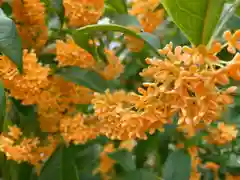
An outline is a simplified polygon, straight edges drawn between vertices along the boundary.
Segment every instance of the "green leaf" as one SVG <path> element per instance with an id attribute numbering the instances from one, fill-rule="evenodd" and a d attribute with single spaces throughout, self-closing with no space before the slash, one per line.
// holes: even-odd
<path id="1" fill-rule="evenodd" d="M 107 17 L 111 17 L 116 14 L 117 14 L 117 13 L 116 9 L 111 6 L 112 5 L 105 4 L 104 7 L 104 16 Z"/>
<path id="2" fill-rule="evenodd" d="M 150 172 L 145 169 L 140 169 L 126 173 L 121 177 L 119 178 L 122 180 L 156 180 L 158 179 L 156 175 L 151 172 Z"/>
<path id="3" fill-rule="evenodd" d="M 115 160 L 118 164 L 120 164 L 125 171 L 132 171 L 136 169 L 136 166 L 134 161 L 133 158 L 132 154 L 129 151 L 125 150 L 121 150 L 117 151 L 113 153 L 109 153 L 108 155 L 111 159 Z"/>
<path id="4" fill-rule="evenodd" d="M 177 150 L 179 151 L 172 152 L 168 157 L 166 162 L 165 163 L 163 171 L 163 179 L 166 180 L 180 180 L 178 179 L 185 180 L 189 180 L 191 171 L 191 159 L 189 155 L 183 150 Z"/>
<path id="5" fill-rule="evenodd" d="M 76 168 L 74 162 L 74 157 L 75 159 L 74 153 L 71 148 L 68 148 L 62 145 L 61 144 L 51 156 L 45 164 L 41 171 L 40 175 L 38 179 L 39 180 L 79 180 L 79 176 Z"/>
<path id="6" fill-rule="evenodd" d="M 33 171 L 33 167 L 29 164 L 25 163 L 22 163 L 20 164 L 14 161 L 10 160 L 9 160 L 5 162 L 5 165 L 6 169 L 5 169 L 9 175 L 11 180 L 32 180 L 32 176 L 33 178 L 36 174 Z"/>
<path id="7" fill-rule="evenodd" d="M 121 25 L 124 26 L 134 26 L 141 27 L 140 23 L 139 22 L 136 17 L 137 16 L 134 16 L 126 14 L 118 14 L 116 15 L 111 18 L 115 24 Z"/>
<path id="8" fill-rule="evenodd" d="M 105 0 L 105 3 L 108 5 L 112 6 L 117 12 L 122 14 L 126 14 L 128 13 L 127 8 L 127 6 L 125 0 Z"/>
<path id="9" fill-rule="evenodd" d="M 96 91 L 100 92 L 104 92 L 105 90 L 109 88 L 108 82 L 102 78 L 99 74 L 93 71 L 79 68 L 81 67 L 77 67 L 71 66 L 73 67 L 66 67 L 58 69 L 56 73 L 57 74 L 63 77 L 66 81 L 70 81 L 76 83 L 76 84 L 84 86 Z"/>
<path id="10" fill-rule="evenodd" d="M 10 3 L 4 2 L 3 2 L 1 6 L 1 8 L 7 16 L 10 16 L 12 13 L 12 9 L 10 5 L 8 4 Z"/>
<path id="11" fill-rule="evenodd" d="M 80 28 L 76 30 L 72 33 L 74 40 L 77 40 L 78 36 L 84 34 L 86 35 L 87 34 L 102 31 L 107 31 L 120 32 L 125 34 L 128 35 L 135 37 L 139 39 L 141 39 L 145 42 L 145 46 L 149 49 L 152 50 L 153 54 L 154 52 L 156 56 L 161 57 L 159 53 L 158 54 L 158 49 L 154 48 L 156 47 L 156 41 L 152 41 L 152 38 L 146 38 L 144 35 L 144 39 L 141 35 L 141 33 L 137 33 L 123 26 L 118 25 L 114 24 L 99 24 L 95 25 L 90 25 Z"/>
<path id="12" fill-rule="evenodd" d="M 14 123 L 12 124 L 17 124 L 23 131 L 24 135 L 27 136 L 31 135 L 40 131 L 40 129 L 39 122 L 37 118 L 37 114 L 36 107 L 33 105 L 22 105 L 20 101 L 13 98 L 11 98 L 12 104 L 11 109 L 8 116 L 9 116 L 8 118 Z"/>
<path id="13" fill-rule="evenodd" d="M 204 44 L 208 43 L 217 25 L 223 9 L 224 4 L 224 0 L 190 0 L 192 1 L 186 0 L 162 0 L 161 2 L 166 10 L 173 20 L 186 35 L 189 39 L 194 45 Z"/>
<path id="14" fill-rule="evenodd" d="M 10 58 L 17 66 L 20 72 L 22 71 L 22 47 L 21 40 L 17 32 L 16 26 L 12 20 L 5 15 L 1 9 L 0 10 L 0 52 L 1 52 Z"/>
<path id="15" fill-rule="evenodd" d="M 75 162 L 78 169 L 79 174 L 82 180 L 82 176 L 85 176 L 86 174 L 91 175 L 93 171 L 99 167 L 99 160 L 100 150 L 98 144 L 95 143 L 94 145 L 88 145 L 88 143 L 83 145 L 85 147 L 79 148 L 78 148 L 79 150 L 77 154 Z M 92 177 L 94 176 L 93 174 Z"/>
<path id="16" fill-rule="evenodd" d="M 2 131 L 4 120 L 6 112 L 6 97 L 4 89 L 4 86 L 2 82 L 0 80 L 0 131 Z"/>
<path id="17" fill-rule="evenodd" d="M 149 42 L 154 48 L 159 49 L 161 45 L 160 42 L 160 38 L 152 34 L 145 32 L 143 32 L 139 34 L 142 38 L 143 39 L 147 42 Z"/>
<path id="18" fill-rule="evenodd" d="M 64 22 L 64 18 L 65 10 L 63 4 L 63 0 L 51 0 L 50 3 L 51 1 L 51 5 L 53 9 L 55 9 L 56 12 L 59 17 L 59 19 L 61 23 L 62 26 Z"/>

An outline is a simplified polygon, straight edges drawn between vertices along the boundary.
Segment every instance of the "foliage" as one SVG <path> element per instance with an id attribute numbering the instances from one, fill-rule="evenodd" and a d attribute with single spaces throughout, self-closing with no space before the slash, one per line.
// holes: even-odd
<path id="1" fill-rule="evenodd" d="M 240 165 L 239 161 L 240 147 L 239 141 L 240 115 L 239 111 L 240 103 L 239 83 L 240 79 L 240 31 L 239 0 L 78 0 L 0 0 L 0 149 L 0 178 L 4 180 L 107 180 L 111 179 L 124 180 L 138 179 L 143 180 L 234 180 L 240 179 Z"/>

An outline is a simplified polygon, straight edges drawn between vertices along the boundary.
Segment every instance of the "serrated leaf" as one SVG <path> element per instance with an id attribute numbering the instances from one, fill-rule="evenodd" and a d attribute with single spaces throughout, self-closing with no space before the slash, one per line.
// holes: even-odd
<path id="1" fill-rule="evenodd" d="M 2 10 L 0 8 L 0 52 L 9 57 L 17 66 L 20 72 L 22 71 L 22 47 L 21 40 L 17 32 L 16 26 L 12 20 L 6 16 Z"/>
<path id="2" fill-rule="evenodd" d="M 185 180 L 189 180 L 191 172 L 191 159 L 189 155 L 183 150 L 177 150 L 179 151 L 172 152 L 168 157 L 164 165 L 163 172 L 163 179 L 166 180 L 180 180 L 178 179 Z"/>
<path id="3" fill-rule="evenodd" d="M 137 169 L 139 170 L 132 171 L 124 174 L 120 179 L 123 180 L 156 180 L 158 179 L 156 175 L 151 172 L 150 172 L 145 169 Z"/>
<path id="4" fill-rule="evenodd" d="M 4 86 L 2 82 L 0 80 L 0 130 L 1 132 L 3 127 L 4 121 L 4 120 L 6 112 L 6 97 L 4 89 Z"/>
<path id="5" fill-rule="evenodd" d="M 192 1 L 186 0 L 162 0 L 161 2 L 166 10 L 173 20 L 177 25 L 186 35 L 191 42 L 195 45 L 203 44 L 207 44 L 209 41 L 217 25 L 223 9 L 224 5 L 224 0 L 190 0 Z"/>
<path id="6" fill-rule="evenodd" d="M 68 148 L 62 145 L 58 147 L 45 164 L 41 171 L 40 175 L 38 179 L 39 180 L 79 180 L 79 176 L 76 168 L 74 162 L 74 153 L 72 153 L 71 148 Z"/>
<path id="7" fill-rule="evenodd" d="M 121 150 L 117 151 L 113 153 L 109 153 L 108 156 L 112 159 L 116 161 L 116 163 L 117 163 L 122 166 L 122 168 L 126 171 L 132 171 L 136 169 L 136 166 L 134 161 L 133 158 L 132 154 L 129 151 L 125 150 Z"/>
<path id="8" fill-rule="evenodd" d="M 103 92 L 107 89 L 109 88 L 108 82 L 102 78 L 99 74 L 93 71 L 79 68 L 81 67 L 77 67 L 71 66 L 73 67 L 66 67 L 58 69 L 56 73 L 64 78 L 65 80 L 73 82 L 79 85 L 81 85 L 89 88 L 95 91 L 99 92 Z"/>

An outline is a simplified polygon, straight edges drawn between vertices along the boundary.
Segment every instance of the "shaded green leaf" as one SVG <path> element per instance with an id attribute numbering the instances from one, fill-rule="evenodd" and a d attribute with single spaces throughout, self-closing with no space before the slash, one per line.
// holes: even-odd
<path id="1" fill-rule="evenodd" d="M 156 175 L 151 172 L 148 171 L 144 169 L 137 169 L 139 170 L 132 171 L 124 174 L 120 179 L 123 180 L 156 180 L 158 179 Z"/>
<path id="2" fill-rule="evenodd" d="M 160 42 L 160 38 L 152 34 L 145 32 L 143 32 L 139 34 L 143 40 L 144 39 L 147 43 L 148 41 L 154 48 L 159 49 L 161 45 Z"/>
<path id="3" fill-rule="evenodd" d="M 177 150 L 179 151 L 172 152 L 168 157 L 164 165 L 163 174 L 163 179 L 166 180 L 180 180 L 178 179 L 185 180 L 189 180 L 191 172 L 191 159 L 189 155 L 183 150 Z"/>
<path id="4" fill-rule="evenodd" d="M 10 160 L 9 160 L 5 162 L 5 169 L 7 172 L 5 173 L 9 174 L 9 180 L 32 180 L 35 175 L 36 177 L 36 173 L 34 173 L 33 168 L 34 167 L 27 163 L 22 163 L 20 164 L 14 161 Z"/>
<path id="5" fill-rule="evenodd" d="M 111 18 L 115 24 L 121 25 L 124 26 L 134 26 L 141 27 L 140 23 L 139 22 L 136 17 L 137 16 L 133 16 L 126 14 L 118 14 L 116 15 Z"/>
<path id="6" fill-rule="evenodd" d="M 63 4 L 63 0 L 53 0 L 49 1 L 51 2 L 52 9 L 53 8 L 55 9 L 57 14 L 59 17 L 59 19 L 62 26 L 64 22 L 64 18 L 65 10 Z"/>
<path id="7" fill-rule="evenodd" d="M 10 5 L 8 4 L 10 3 L 4 2 L 3 2 L 1 6 L 1 8 L 7 16 L 10 16 L 12 13 L 12 9 Z"/>
<path id="8" fill-rule="evenodd" d="M 2 82 L 0 80 L 0 130 L 2 131 L 4 120 L 6 112 L 6 97 L 4 89 L 4 86 Z"/>
<path id="9" fill-rule="evenodd" d="M 62 145 L 61 147 L 60 145 L 48 160 L 45 164 L 41 171 L 40 175 L 38 179 L 39 180 L 79 180 L 79 176 L 76 168 L 74 162 L 74 153 L 73 153 L 71 148 L 68 148 Z"/>
<path id="10" fill-rule="evenodd" d="M 173 20 L 186 35 L 189 39 L 194 45 L 204 44 L 208 43 L 217 25 L 223 9 L 224 4 L 224 0 L 194 0 L 188 1 L 190 0 L 163 0 L 161 1 L 168 13 L 173 19 Z"/>
<path id="11" fill-rule="evenodd" d="M 132 154 L 129 151 L 125 150 L 120 150 L 118 151 L 117 151 L 113 153 L 109 153 L 108 155 L 111 159 L 115 160 L 118 164 L 122 166 L 122 168 L 126 171 L 132 171 L 136 169 L 136 166 L 134 161 L 133 158 Z"/>
<path id="12" fill-rule="evenodd" d="M 103 92 L 108 88 L 109 88 L 108 82 L 102 78 L 99 74 L 93 71 L 79 68 L 81 67 L 77 67 L 71 66 L 73 67 L 66 67 L 58 69 L 56 73 L 64 78 L 65 80 L 73 82 L 79 85 L 81 85 L 87 87 L 91 89 L 99 92 Z"/>
<path id="13" fill-rule="evenodd" d="M 0 8 L 0 52 L 4 54 L 10 58 L 17 66 L 20 72 L 22 71 L 22 47 L 21 40 L 17 32 L 16 26 L 12 20 L 6 16 L 2 10 Z"/>
<path id="14" fill-rule="evenodd" d="M 39 122 L 37 118 L 37 114 L 36 107 L 33 105 L 22 105 L 21 101 L 11 98 L 12 105 L 8 117 L 13 123 L 18 125 L 22 130 L 24 134 L 25 135 L 27 136 L 33 134 L 33 133 L 37 133 L 40 129 Z"/>

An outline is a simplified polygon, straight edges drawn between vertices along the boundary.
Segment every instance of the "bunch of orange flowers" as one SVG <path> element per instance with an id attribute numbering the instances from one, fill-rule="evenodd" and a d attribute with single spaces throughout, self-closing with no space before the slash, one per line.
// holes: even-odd
<path id="1" fill-rule="evenodd" d="M 121 90 L 112 92 L 108 90 L 104 93 L 98 93 L 86 87 L 77 85 L 64 79 L 56 74 L 52 74 L 50 67 L 39 64 L 37 54 L 44 46 L 48 38 L 44 7 L 40 0 L 13 0 L 13 12 L 19 33 L 23 40 L 23 46 L 34 50 L 23 50 L 23 74 L 18 73 L 16 66 L 4 55 L 0 56 L 0 77 L 3 81 L 6 88 L 9 92 L 9 96 L 21 101 L 23 105 L 37 105 L 38 120 L 42 131 L 50 133 L 48 138 L 43 140 L 37 137 L 24 137 L 22 130 L 15 126 L 10 126 L 9 131 L 1 134 L 0 139 L 1 143 L 0 150 L 4 152 L 8 158 L 20 162 L 27 161 L 39 168 L 42 162 L 50 156 L 59 142 L 59 137 L 63 138 L 66 144 L 72 143 L 82 144 L 102 134 L 110 139 L 125 141 L 135 139 L 147 139 L 147 133 L 152 134 L 157 131 L 164 131 L 164 125 L 173 123 L 173 117 L 177 115 L 178 131 L 183 133 L 187 140 L 203 130 L 210 134 L 202 139 L 206 143 L 221 145 L 229 143 L 236 138 L 238 132 L 235 126 L 219 120 L 226 107 L 234 102 L 233 96 L 237 89 L 235 86 L 224 88 L 231 79 L 240 80 L 240 56 L 235 49 L 239 50 L 240 30 L 234 33 L 226 32 L 224 36 L 227 42 L 223 45 L 218 42 L 213 42 L 209 48 L 203 45 L 188 47 L 174 47 L 171 42 L 164 48 L 158 51 L 164 58 L 147 58 L 146 62 L 149 66 L 140 73 L 145 82 L 139 87 L 137 92 L 128 92 Z M 74 66 L 95 71 L 106 80 L 111 80 L 116 78 L 125 70 L 118 57 L 111 50 L 105 49 L 107 60 L 102 68 L 91 54 L 76 44 L 73 39 L 69 38 L 65 41 L 57 39 L 55 53 L 58 67 Z M 103 12 L 104 0 L 89 1 L 85 0 L 65 0 L 64 5 L 69 27 L 78 27 L 95 23 L 99 20 Z M 163 10 L 158 8 L 160 2 L 155 0 L 143 1 L 133 1 L 132 14 L 137 16 L 145 31 L 152 32 L 163 19 Z M 202 163 L 198 155 L 199 147 L 193 147 L 189 149 L 192 160 L 192 179 L 196 180 L 200 178 L 197 169 L 197 165 Z M 76 104 L 93 104 L 94 113 L 89 115 L 77 112 Z M 229 52 L 235 55 L 231 61 L 222 61 L 217 55 L 226 45 Z M 107 173 L 114 163 L 103 153 L 100 158 L 109 163 L 109 166 L 102 164 L 102 174 Z M 104 148 L 106 152 L 115 151 L 111 144 Z M 212 168 L 212 164 L 207 163 L 205 167 Z M 138 48 L 132 47 L 133 51 L 138 51 Z M 212 124 L 218 124 L 215 128 Z"/>

